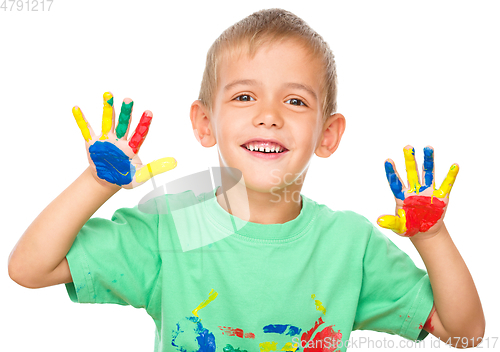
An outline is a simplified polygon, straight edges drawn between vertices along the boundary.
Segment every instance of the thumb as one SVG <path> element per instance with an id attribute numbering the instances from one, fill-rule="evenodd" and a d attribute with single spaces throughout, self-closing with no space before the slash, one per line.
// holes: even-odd
<path id="1" fill-rule="evenodd" d="M 390 215 L 386 215 L 380 216 L 377 220 L 377 224 L 382 227 L 389 229 L 395 232 L 400 235 L 404 235 L 407 231 L 406 224 L 406 215 L 404 209 L 398 209 L 397 216 Z"/>
<path id="2" fill-rule="evenodd" d="M 160 159 L 156 160 L 146 165 L 138 170 L 135 175 L 135 181 L 138 183 L 142 183 L 147 181 L 153 177 L 164 172 L 174 169 L 177 165 L 177 161 L 172 157 L 167 157 Z"/>

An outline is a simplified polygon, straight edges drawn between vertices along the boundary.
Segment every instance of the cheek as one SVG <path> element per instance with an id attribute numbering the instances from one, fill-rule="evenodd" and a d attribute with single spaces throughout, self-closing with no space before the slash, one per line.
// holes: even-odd
<path id="1" fill-rule="evenodd" d="M 302 125 L 295 129 L 295 135 L 298 142 L 297 146 L 301 146 L 309 151 L 313 151 L 317 148 L 319 136 L 321 136 L 321 129 L 317 128 L 313 121 L 310 124 Z"/>
<path id="2" fill-rule="evenodd" d="M 248 124 L 251 123 L 251 112 L 247 109 L 226 109 L 225 111 L 221 111 L 221 114 L 217 116 L 217 120 L 219 125 L 219 129 L 225 133 L 232 135 L 238 134 L 238 132 L 248 128 Z"/>

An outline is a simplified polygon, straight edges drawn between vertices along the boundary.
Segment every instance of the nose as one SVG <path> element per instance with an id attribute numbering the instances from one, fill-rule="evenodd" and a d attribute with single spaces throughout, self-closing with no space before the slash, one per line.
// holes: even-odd
<path id="1" fill-rule="evenodd" d="M 263 125 L 269 127 L 267 128 L 274 126 L 280 128 L 283 124 L 283 118 L 280 111 L 278 104 L 271 102 L 262 102 L 262 99 L 260 108 L 258 112 L 254 118 L 254 125 Z"/>

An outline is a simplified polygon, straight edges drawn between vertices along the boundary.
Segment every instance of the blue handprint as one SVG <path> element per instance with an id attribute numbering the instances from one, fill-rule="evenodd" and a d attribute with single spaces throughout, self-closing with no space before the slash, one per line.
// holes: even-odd
<path id="1" fill-rule="evenodd" d="M 176 325 L 177 329 L 173 333 L 172 346 L 175 346 L 178 351 L 187 352 L 187 349 L 183 346 L 193 346 L 194 341 L 196 341 L 198 352 L 215 352 L 216 347 L 214 335 L 207 329 L 203 327 L 199 317 L 192 316 L 181 319 Z"/>
<path id="2" fill-rule="evenodd" d="M 98 177 L 112 183 L 120 186 L 128 184 L 132 181 L 136 171 L 136 167 L 131 164 L 130 159 L 126 154 L 112 143 L 97 141 L 89 147 L 90 156 L 96 167 Z"/>

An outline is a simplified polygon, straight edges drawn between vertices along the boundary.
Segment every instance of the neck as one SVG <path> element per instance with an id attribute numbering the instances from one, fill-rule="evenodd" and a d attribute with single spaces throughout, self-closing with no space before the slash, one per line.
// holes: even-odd
<path id="1" fill-rule="evenodd" d="M 226 186 L 233 183 L 225 182 L 222 176 L 222 186 L 218 188 L 216 195 L 218 204 L 229 213 L 243 220 L 261 224 L 281 224 L 293 220 L 300 214 L 302 207 L 302 200 L 300 194 L 303 183 L 294 182 L 293 184 L 280 188 L 275 186 L 268 190 L 263 190 L 247 187 L 243 182 L 239 182 L 235 185 L 231 187 Z"/>

